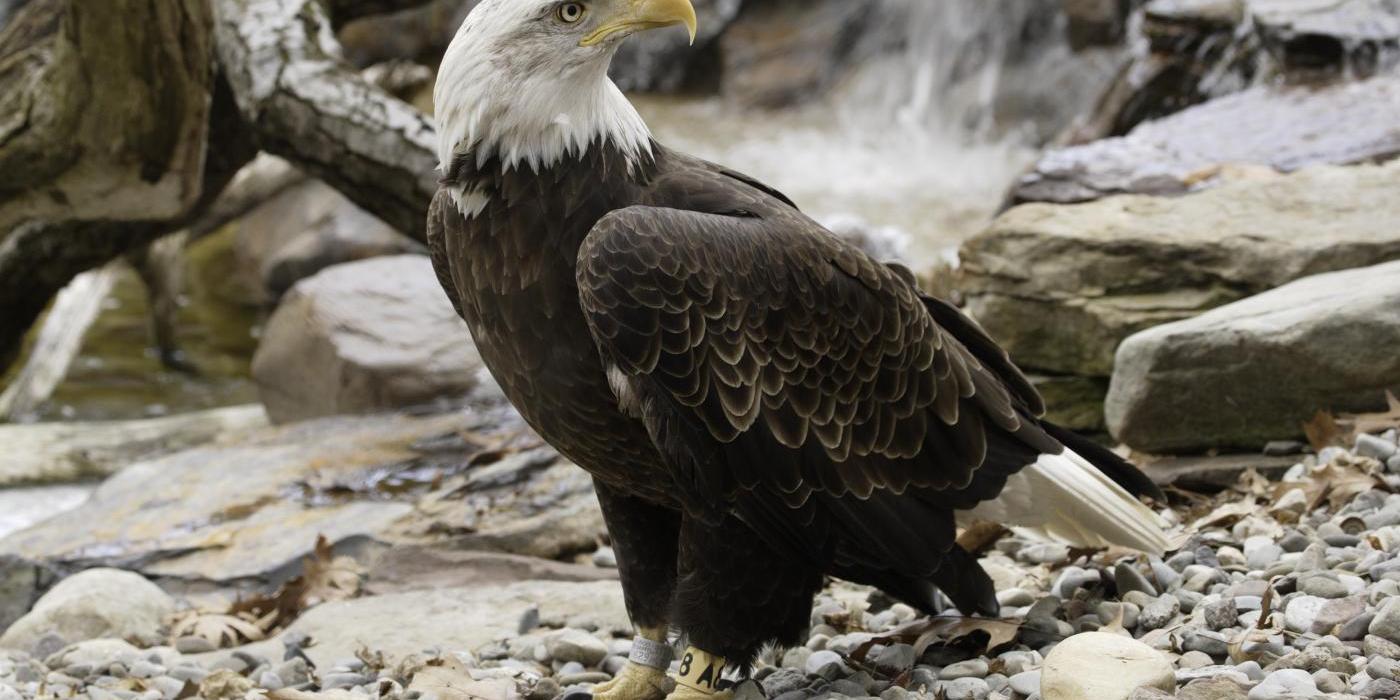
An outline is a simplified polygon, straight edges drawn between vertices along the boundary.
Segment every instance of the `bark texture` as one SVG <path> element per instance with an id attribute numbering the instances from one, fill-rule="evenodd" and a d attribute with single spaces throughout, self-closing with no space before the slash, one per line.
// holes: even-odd
<path id="1" fill-rule="evenodd" d="M 217 51 L 244 118 L 253 126 L 262 149 L 284 158 L 343 193 L 354 202 L 403 233 L 423 242 L 426 210 L 437 187 L 434 127 L 429 117 L 383 92 L 337 59 L 338 49 L 325 8 L 316 0 L 215 0 Z"/>

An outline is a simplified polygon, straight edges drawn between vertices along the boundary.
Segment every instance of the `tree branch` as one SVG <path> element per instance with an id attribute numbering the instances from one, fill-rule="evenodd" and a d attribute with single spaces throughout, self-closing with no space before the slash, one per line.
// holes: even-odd
<path id="1" fill-rule="evenodd" d="M 289 160 L 305 172 L 326 182 L 390 225 L 420 241 L 424 240 L 426 211 L 437 186 L 434 125 L 428 116 L 377 88 L 335 59 L 337 48 L 325 10 L 317 0 L 212 0 L 216 16 L 215 31 L 217 52 L 244 118 L 252 125 L 264 150 Z"/>

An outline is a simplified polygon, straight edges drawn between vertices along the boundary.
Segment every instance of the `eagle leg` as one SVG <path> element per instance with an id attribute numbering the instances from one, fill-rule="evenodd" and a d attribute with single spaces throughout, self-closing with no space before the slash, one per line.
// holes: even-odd
<path id="1" fill-rule="evenodd" d="M 822 568 L 771 547 L 755 531 L 731 513 L 715 524 L 686 516 L 682 520 L 680 547 L 681 576 L 678 583 L 673 620 L 687 638 L 692 652 L 720 658 L 746 677 L 763 645 L 795 646 L 805 638 L 803 634 L 809 624 L 813 598 L 823 583 Z"/>
<path id="2" fill-rule="evenodd" d="M 668 646 L 664 659 L 637 661 L 638 655 L 634 653 L 622 670 L 612 679 L 593 688 L 592 693 L 594 700 L 663 700 L 675 685 L 667 675 L 671 650 Z M 667 640 L 667 629 L 663 627 L 641 629 L 639 635 L 639 642 L 645 640 L 664 645 Z"/>

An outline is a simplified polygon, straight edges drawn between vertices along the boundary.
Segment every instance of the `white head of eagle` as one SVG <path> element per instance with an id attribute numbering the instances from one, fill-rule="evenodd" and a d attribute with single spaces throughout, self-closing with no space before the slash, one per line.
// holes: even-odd
<path id="1" fill-rule="evenodd" d="M 433 95 L 439 132 L 438 155 L 444 172 L 459 154 L 474 153 L 479 167 L 495 156 L 506 169 L 527 165 L 536 171 L 556 163 L 567 154 L 579 154 L 591 143 L 607 139 L 631 159 L 650 154 L 650 132 L 640 116 L 606 73 L 621 40 L 640 30 L 683 24 L 694 40 L 697 19 L 690 0 L 483 0 L 468 16 L 445 53 Z M 465 214 L 473 217 L 485 202 L 472 202 L 473 192 L 456 193 Z"/>

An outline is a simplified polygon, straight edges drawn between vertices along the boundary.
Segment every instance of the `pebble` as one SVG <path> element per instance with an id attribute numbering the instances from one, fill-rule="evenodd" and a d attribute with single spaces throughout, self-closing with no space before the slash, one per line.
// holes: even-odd
<path id="1" fill-rule="evenodd" d="M 1202 609 L 1202 616 L 1208 627 L 1213 630 L 1221 630 L 1230 628 L 1237 624 L 1239 616 L 1236 599 L 1231 596 L 1222 600 L 1206 604 Z"/>
<path id="2" fill-rule="evenodd" d="M 973 677 L 965 677 L 945 682 L 940 686 L 946 700 L 987 700 L 991 691 L 985 680 Z"/>
<path id="3" fill-rule="evenodd" d="M 1214 661 L 1211 656 L 1203 652 L 1194 650 L 1185 652 L 1178 660 L 1178 667 L 1184 669 L 1198 669 L 1214 665 Z"/>
<path id="4" fill-rule="evenodd" d="M 1314 623 L 1323 607 L 1328 602 L 1326 599 L 1305 595 L 1294 598 L 1288 602 L 1285 612 L 1285 624 L 1288 630 L 1298 633 L 1306 633 L 1311 631 Z"/>
<path id="5" fill-rule="evenodd" d="M 608 646 L 589 632 L 573 629 L 565 629 L 546 637 L 544 646 L 545 650 L 553 659 L 566 662 L 575 661 L 590 667 L 595 666 L 608 656 Z"/>
<path id="6" fill-rule="evenodd" d="M 824 650 L 814 652 L 805 660 L 804 669 L 808 675 L 820 676 L 830 680 L 840 673 L 849 671 L 840 655 L 834 651 Z"/>
<path id="7" fill-rule="evenodd" d="M 1383 698 L 1392 700 L 1396 698 L 1400 698 L 1400 683 L 1395 680 L 1386 678 L 1379 678 L 1373 680 L 1365 686 L 1361 693 L 1362 697 L 1369 698 Z"/>
<path id="8" fill-rule="evenodd" d="M 1248 693 L 1248 700 L 1286 700 L 1296 698 L 1307 698 L 1317 695 L 1319 691 L 1312 677 L 1307 671 L 1299 669 L 1282 669 L 1269 674 Z"/>
<path id="9" fill-rule="evenodd" d="M 1020 672 L 1009 677 L 1008 683 L 1011 689 L 1015 692 L 1024 696 L 1028 696 L 1039 692 L 1041 680 L 1041 671 L 1037 670 Z"/>
<path id="10" fill-rule="evenodd" d="M 330 690 L 348 688 L 364 685 L 371 682 L 376 679 L 359 673 L 351 672 L 332 672 L 322 676 L 320 685 L 323 690 Z"/>
<path id="11" fill-rule="evenodd" d="M 943 680 L 952 680 L 971 677 L 983 678 L 989 673 L 989 667 L 987 661 L 980 659 L 974 659 L 952 664 L 941 670 L 938 677 Z"/>
<path id="12" fill-rule="evenodd" d="M 1366 434 L 1361 434 L 1358 438 L 1355 445 L 1354 453 L 1359 456 L 1370 458 L 1385 462 L 1397 454 L 1398 449 L 1395 443 L 1378 436 Z"/>
<path id="13" fill-rule="evenodd" d="M 1375 617 L 1368 628 L 1369 633 L 1396 644 L 1400 644 L 1400 598 L 1390 598 L 1381 605 Z"/>
<path id="14" fill-rule="evenodd" d="M 610 546 L 602 546 L 594 552 L 591 558 L 593 565 L 603 568 L 617 568 L 617 561 L 614 549 Z"/>
<path id="15" fill-rule="evenodd" d="M 902 671 L 907 670 L 913 666 L 916 660 L 916 655 L 914 647 L 908 644 L 897 643 L 884 648 L 875 658 L 874 662 L 877 667 Z"/>
<path id="16" fill-rule="evenodd" d="M 1144 632 L 1159 629 L 1168 625 L 1176 616 L 1181 608 L 1181 602 L 1177 597 L 1169 595 L 1163 595 L 1148 605 L 1144 606 L 1139 616 L 1139 626 Z"/>
<path id="17" fill-rule="evenodd" d="M 1114 582 L 1120 597 L 1130 591 L 1138 591 L 1155 598 L 1159 593 L 1157 589 L 1137 568 L 1126 562 L 1121 562 L 1114 567 Z"/>
<path id="18" fill-rule="evenodd" d="M 183 654 L 194 654 L 210 652 L 217 650 L 217 645 L 213 642 L 203 637 L 195 636 L 181 636 L 175 640 L 174 646 L 176 650 Z"/>

